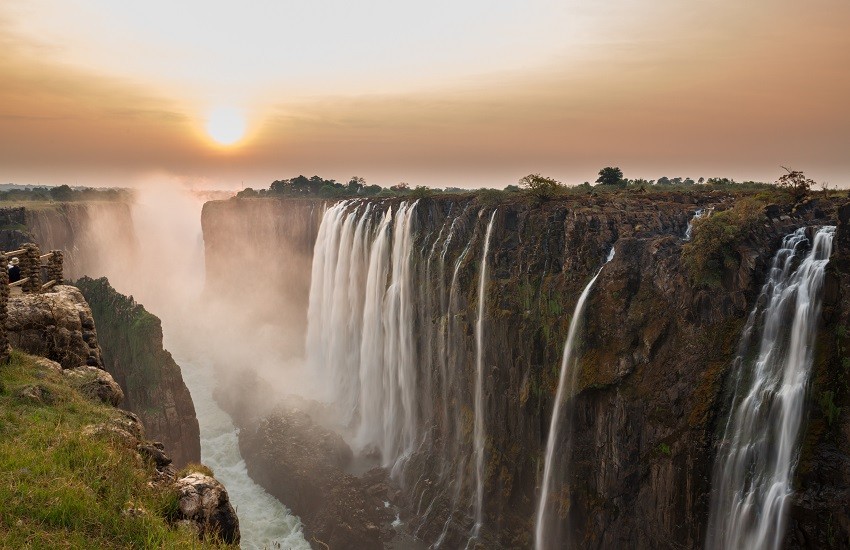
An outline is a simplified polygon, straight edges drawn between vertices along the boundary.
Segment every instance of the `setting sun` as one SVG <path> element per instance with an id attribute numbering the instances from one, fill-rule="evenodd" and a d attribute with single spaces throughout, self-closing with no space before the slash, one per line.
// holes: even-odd
<path id="1" fill-rule="evenodd" d="M 206 126 L 206 130 L 209 136 L 217 143 L 221 145 L 232 145 L 239 141 L 244 136 L 246 128 L 246 124 L 244 116 L 238 109 L 226 107 L 213 109 L 207 117 Z"/>

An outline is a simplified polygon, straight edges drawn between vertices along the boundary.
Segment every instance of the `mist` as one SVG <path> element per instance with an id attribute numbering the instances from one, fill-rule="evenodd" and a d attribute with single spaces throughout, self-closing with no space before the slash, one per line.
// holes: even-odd
<path id="1" fill-rule="evenodd" d="M 181 369 L 194 401 L 201 430 L 202 460 L 227 487 L 240 518 L 243 548 L 264 548 L 276 542 L 288 548 L 309 548 L 303 538 L 299 519 L 250 479 L 238 448 L 237 429 L 230 416 L 255 415 L 270 409 L 279 398 L 298 389 L 303 361 L 287 352 L 303 347 L 303 338 L 286 320 L 305 316 L 283 300 L 264 298 L 265 314 L 257 315 L 262 300 L 258 292 L 234 286 L 206 289 L 206 271 L 201 216 L 206 195 L 164 184 L 137 189 L 130 210 L 130 228 L 114 209 L 93 207 L 77 246 L 69 255 L 70 276 L 107 277 L 116 290 L 130 296 L 163 321 L 164 347 L 172 353 Z"/>

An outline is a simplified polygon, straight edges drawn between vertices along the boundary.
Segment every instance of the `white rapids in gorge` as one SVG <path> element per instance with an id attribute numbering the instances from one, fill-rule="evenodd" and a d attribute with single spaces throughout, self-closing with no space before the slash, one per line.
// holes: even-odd
<path id="1" fill-rule="evenodd" d="M 217 479 L 223 483 L 239 518 L 241 537 L 240 547 L 244 550 L 280 549 L 285 550 L 307 550 L 311 548 L 304 537 L 300 520 L 275 498 L 254 482 L 248 475 L 247 468 L 238 446 L 238 432 L 229 415 L 218 406 L 213 397 L 215 378 L 211 375 L 212 365 L 196 352 L 186 356 L 180 355 L 180 346 L 170 342 L 169 347 L 174 353 L 176 362 L 180 365 L 184 380 L 192 396 L 200 426 L 202 463 L 211 468 Z"/>

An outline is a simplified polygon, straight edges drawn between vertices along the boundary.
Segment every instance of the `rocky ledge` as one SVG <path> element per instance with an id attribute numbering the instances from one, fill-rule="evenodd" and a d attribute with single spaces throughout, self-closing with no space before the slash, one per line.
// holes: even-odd
<path id="1" fill-rule="evenodd" d="M 34 294 L 17 294 L 9 297 L 5 327 L 11 346 L 34 355 L 42 356 L 58 362 L 64 369 L 72 369 L 82 366 L 104 368 L 93 317 L 90 307 L 78 289 L 67 285 L 60 285 L 52 288 L 49 292 Z"/>

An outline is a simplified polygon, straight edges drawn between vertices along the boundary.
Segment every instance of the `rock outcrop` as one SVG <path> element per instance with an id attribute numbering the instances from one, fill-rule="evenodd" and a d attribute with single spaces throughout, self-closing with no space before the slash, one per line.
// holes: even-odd
<path id="1" fill-rule="evenodd" d="M 202 538 L 216 537 L 229 544 L 239 543 L 240 538 L 239 523 L 235 511 L 230 503 L 227 492 L 223 485 L 214 478 L 201 473 L 192 473 L 177 480 L 175 486 L 179 495 L 178 501 L 180 522 L 186 522 L 195 527 Z"/>
<path id="2" fill-rule="evenodd" d="M 178 466 L 200 461 L 200 431 L 193 402 L 179 367 L 169 352 L 163 348 L 163 334 L 160 320 L 131 298 L 123 295 L 113 289 L 106 278 L 94 279 L 85 277 L 75 282 L 91 307 L 92 314 L 98 328 L 98 339 L 101 347 L 104 367 L 118 382 L 125 396 L 124 407 L 140 416 L 152 438 L 163 441 Z"/>
<path id="3" fill-rule="evenodd" d="M 109 373 L 97 367 L 85 366 L 63 370 L 63 374 L 70 380 L 71 385 L 77 389 L 83 395 L 90 398 L 116 407 L 120 405 L 124 399 L 124 393 L 120 387 Z"/>
<path id="4" fill-rule="evenodd" d="M 57 285 L 45 293 L 19 294 L 10 296 L 7 307 L 6 330 L 9 341 L 12 346 L 32 354 L 46 357 L 59 363 L 65 370 L 85 366 L 104 368 L 93 316 L 90 308 L 78 289 L 67 285 Z"/>
<path id="5" fill-rule="evenodd" d="M 345 473 L 352 460 L 352 451 L 339 435 L 315 423 L 307 413 L 297 409 L 282 408 L 253 424 L 240 430 L 239 443 L 243 456 L 251 458 L 247 462 L 249 475 L 302 519 L 307 540 L 317 544 L 321 543 L 331 548 L 345 548 L 355 550 L 374 550 L 382 548 L 395 534 L 387 528 L 394 516 L 386 503 L 398 501 L 398 492 L 390 489 L 387 473 L 381 469 L 376 469 L 360 477 Z"/>

